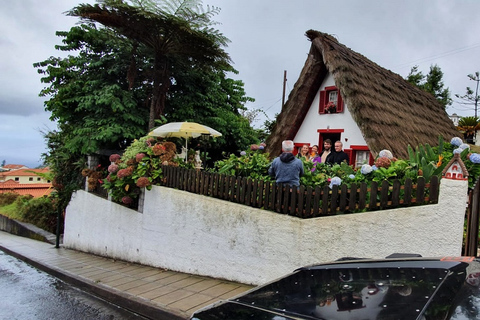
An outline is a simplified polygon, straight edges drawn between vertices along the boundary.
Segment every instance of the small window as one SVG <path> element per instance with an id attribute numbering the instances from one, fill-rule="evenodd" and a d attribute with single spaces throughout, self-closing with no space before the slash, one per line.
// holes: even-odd
<path id="1" fill-rule="evenodd" d="M 38 176 L 37 181 L 41 181 L 41 177 L 40 179 Z"/>
<path id="2" fill-rule="evenodd" d="M 364 164 L 368 164 L 369 156 L 369 151 L 356 151 L 355 167 L 360 167 Z"/>
<path id="3" fill-rule="evenodd" d="M 29 177 L 29 181 L 33 181 L 33 177 Z"/>
<path id="4" fill-rule="evenodd" d="M 330 87 L 325 87 L 325 90 L 320 91 L 320 99 L 319 112 L 320 114 L 331 113 L 342 113 L 344 108 L 343 100 L 341 96 L 337 87 L 332 86 Z"/>
<path id="5" fill-rule="evenodd" d="M 330 102 L 334 102 L 332 103 L 337 104 L 338 96 L 338 91 L 331 91 L 330 90 L 329 95 L 328 101 Z"/>
<path id="6" fill-rule="evenodd" d="M 15 181 L 19 181 L 19 177 L 15 177 Z"/>

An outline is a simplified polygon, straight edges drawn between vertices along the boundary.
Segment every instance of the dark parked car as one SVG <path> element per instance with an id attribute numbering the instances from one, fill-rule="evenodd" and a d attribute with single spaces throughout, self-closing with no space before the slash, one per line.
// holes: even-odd
<path id="1" fill-rule="evenodd" d="M 338 319 L 397 319 L 401 320 L 416 319 L 480 319 L 480 260 L 473 257 L 422 258 L 418 255 L 395 254 L 381 260 L 344 258 L 334 262 L 301 268 L 286 276 L 265 285 L 260 286 L 229 300 L 219 302 L 195 312 L 191 318 L 195 320 L 240 319 L 269 319 L 273 320 L 294 319 L 323 319 L 327 320 Z"/>

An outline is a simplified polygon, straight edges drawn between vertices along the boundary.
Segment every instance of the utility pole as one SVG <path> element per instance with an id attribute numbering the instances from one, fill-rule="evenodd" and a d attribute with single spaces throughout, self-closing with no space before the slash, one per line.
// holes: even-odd
<path id="1" fill-rule="evenodd" d="M 469 78 L 474 81 L 476 81 L 476 88 L 474 100 L 475 104 L 475 118 L 477 118 L 477 109 L 479 97 L 478 94 L 479 83 L 480 81 L 479 72 L 477 72 L 476 71 L 475 76 L 473 74 L 469 75 Z"/>
<path id="2" fill-rule="evenodd" d="M 284 107 L 285 101 L 286 84 L 287 79 L 286 76 L 287 76 L 287 72 L 288 71 L 284 70 L 284 75 L 283 86 L 282 103 L 282 112 Z"/>

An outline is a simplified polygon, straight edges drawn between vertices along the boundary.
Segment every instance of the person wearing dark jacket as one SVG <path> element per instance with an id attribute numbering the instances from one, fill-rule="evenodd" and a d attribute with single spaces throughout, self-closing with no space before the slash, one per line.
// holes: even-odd
<path id="1" fill-rule="evenodd" d="M 303 161 L 297 158 L 293 154 L 294 144 L 292 140 L 286 140 L 282 142 L 282 149 L 283 153 L 278 157 L 274 159 L 268 171 L 269 175 L 275 178 L 277 183 L 287 183 L 293 186 L 300 186 L 300 178 L 304 173 Z"/>
<path id="2" fill-rule="evenodd" d="M 343 149 L 343 145 L 341 141 L 336 141 L 334 146 L 335 150 L 330 153 L 327 157 L 326 159 L 326 163 L 331 165 L 335 164 L 339 164 L 343 162 L 344 160 L 348 165 L 349 163 L 349 159 L 348 154 L 345 153 L 342 149 Z"/>

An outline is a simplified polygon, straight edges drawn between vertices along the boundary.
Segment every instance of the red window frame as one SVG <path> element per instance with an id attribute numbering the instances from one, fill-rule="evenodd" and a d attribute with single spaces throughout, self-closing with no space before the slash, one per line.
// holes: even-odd
<path id="1" fill-rule="evenodd" d="M 356 161 L 356 152 L 359 151 L 370 151 L 368 147 L 369 146 L 357 145 L 352 145 L 350 146 L 351 154 L 351 159 L 350 161 L 352 165 L 355 165 Z M 374 164 L 374 160 L 373 156 L 371 152 L 369 152 L 369 159 L 368 164 L 372 165 Z"/>
<path id="2" fill-rule="evenodd" d="M 337 106 L 335 114 L 336 113 L 342 113 L 344 110 L 344 103 L 339 90 L 336 86 L 329 86 L 324 88 L 326 89 L 321 91 L 320 92 L 319 115 L 320 114 L 325 114 L 325 107 L 329 101 L 328 102 L 330 92 L 337 91 Z"/>

